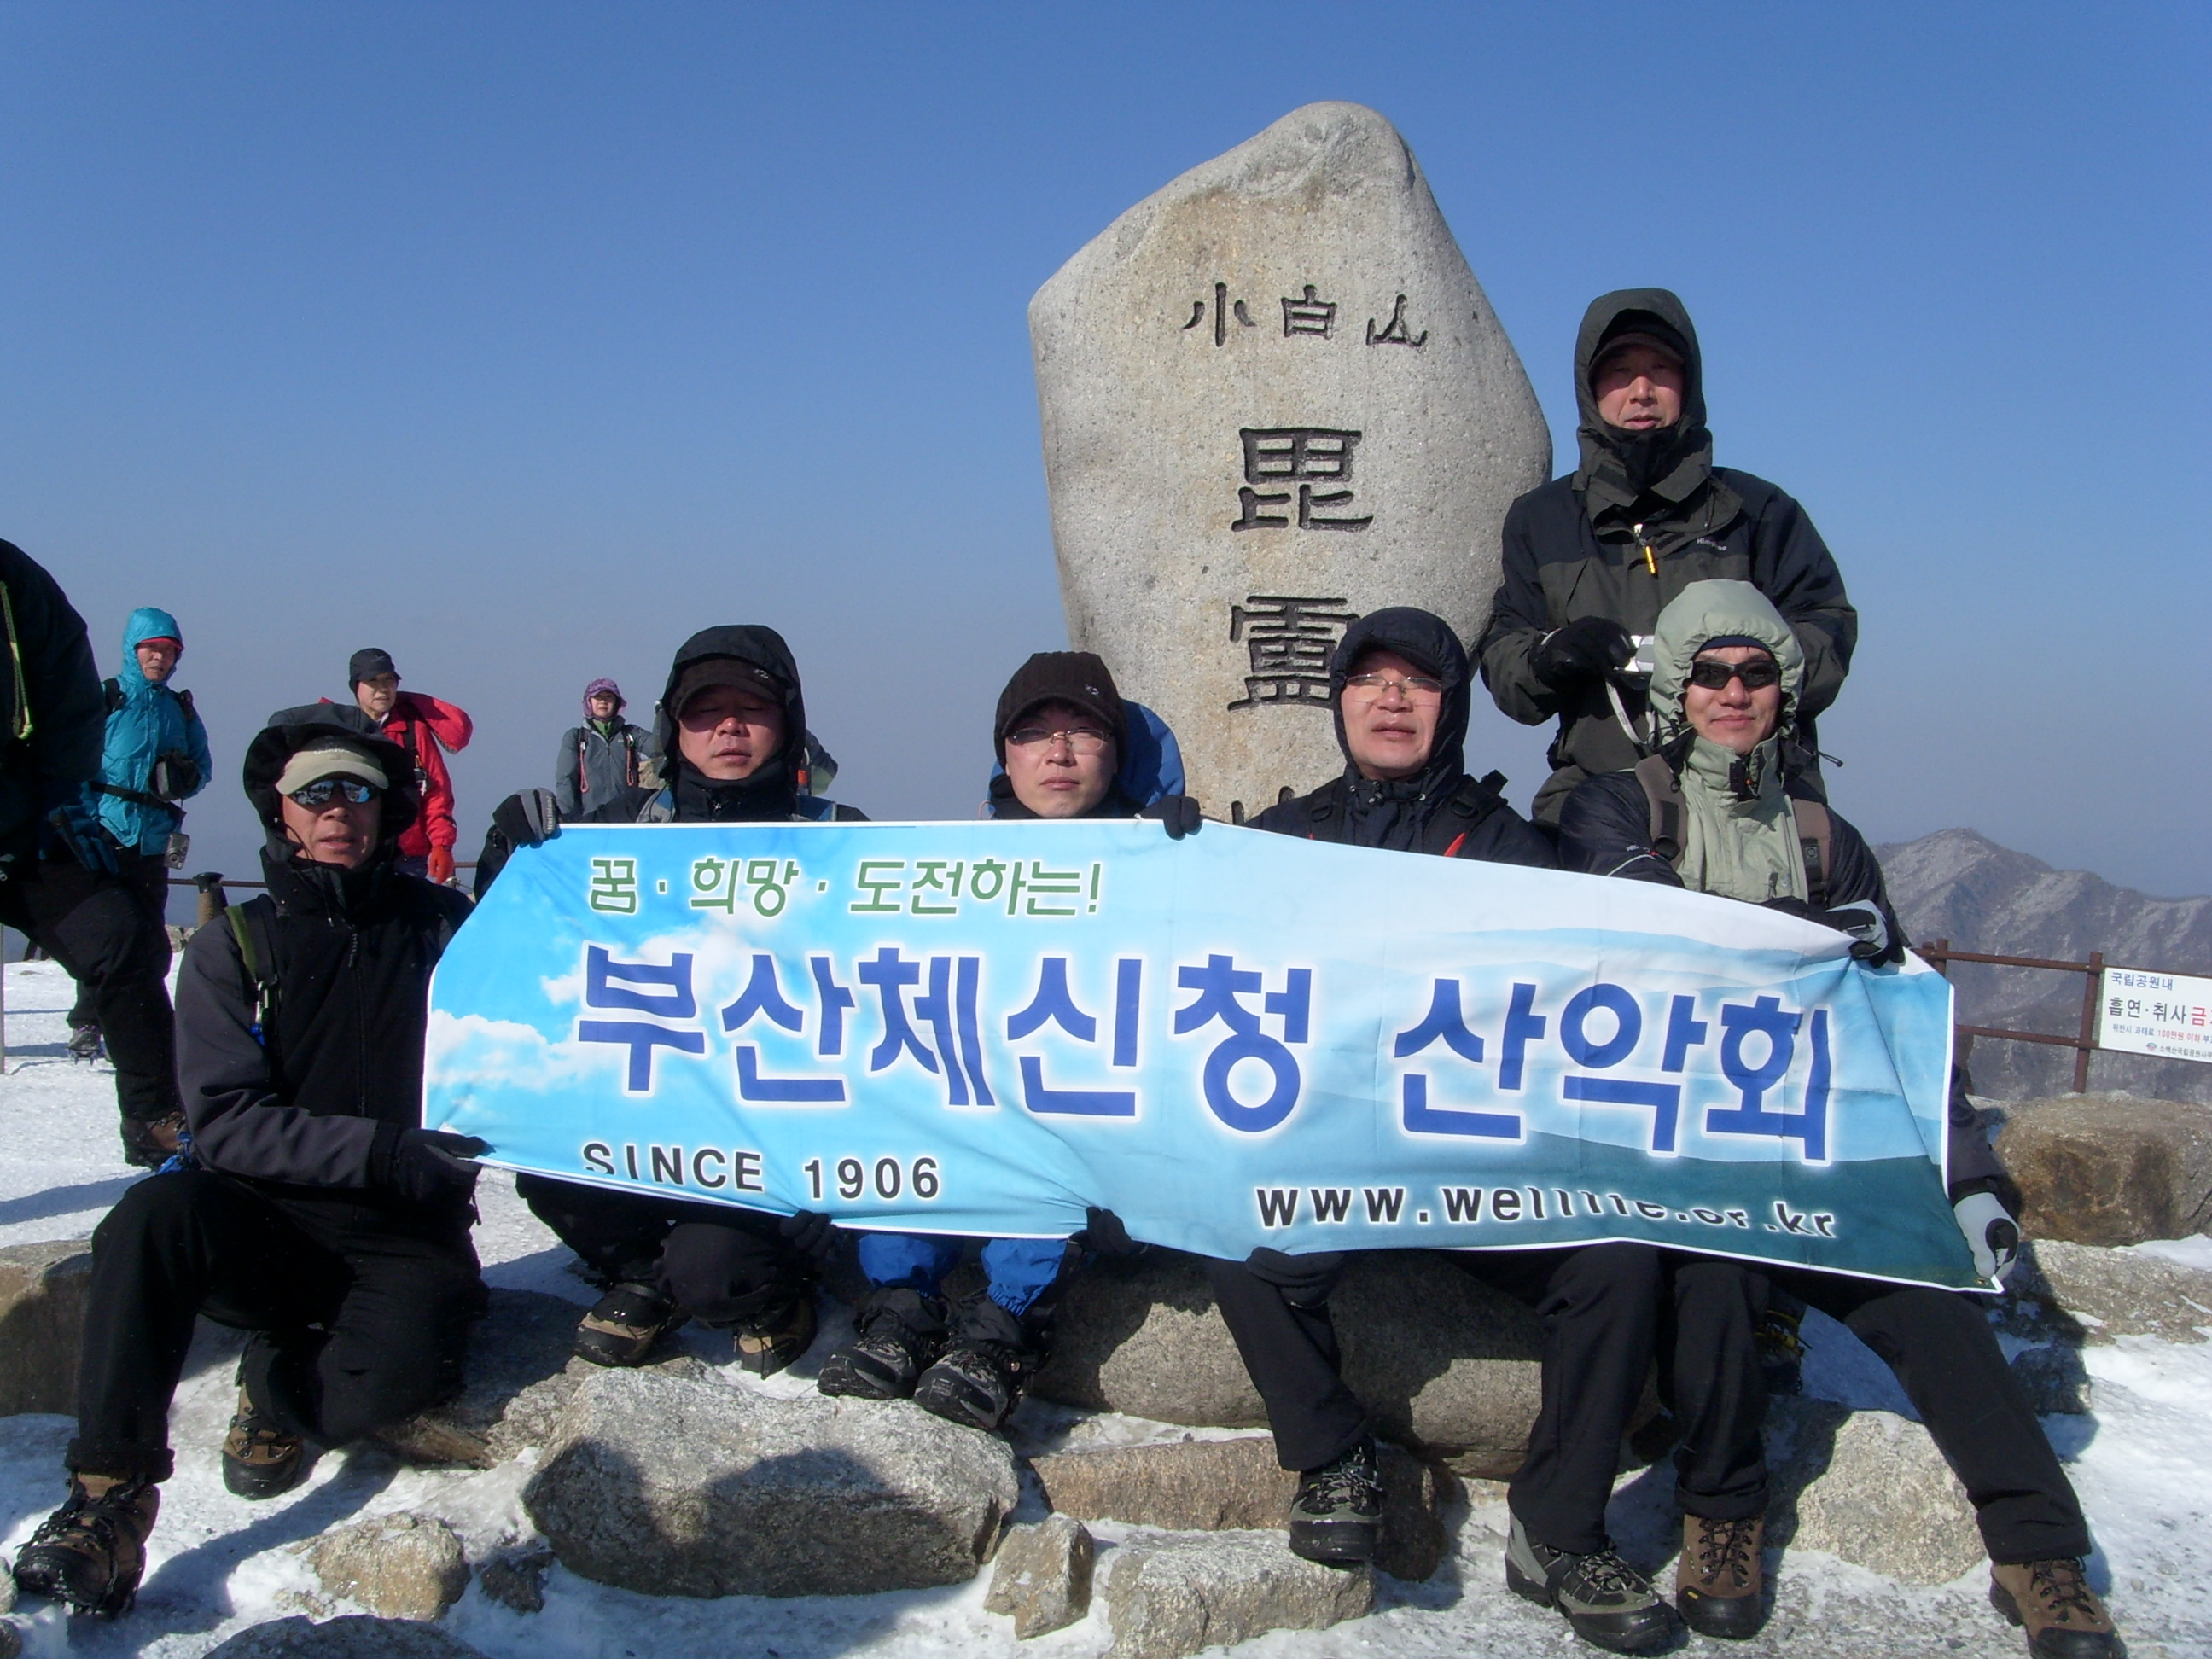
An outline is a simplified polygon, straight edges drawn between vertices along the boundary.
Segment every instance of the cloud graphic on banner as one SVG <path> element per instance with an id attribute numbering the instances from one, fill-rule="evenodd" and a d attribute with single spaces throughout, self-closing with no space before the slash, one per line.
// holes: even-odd
<path id="1" fill-rule="evenodd" d="M 458 1086 L 544 1094 L 574 1087 L 581 1076 L 606 1073 L 611 1060 L 607 1051 L 570 1041 L 551 1042 L 532 1025 L 471 1014 L 457 1016 L 433 1010 L 425 1042 L 429 1069 L 441 1079 L 452 1079 Z"/>

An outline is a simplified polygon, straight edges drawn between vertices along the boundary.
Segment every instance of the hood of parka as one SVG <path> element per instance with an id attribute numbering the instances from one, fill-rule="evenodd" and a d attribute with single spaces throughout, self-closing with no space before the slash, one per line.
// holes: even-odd
<path id="1" fill-rule="evenodd" d="M 1771 654 L 1780 670 L 1782 696 L 1776 732 L 1761 747 L 1777 744 L 1792 728 L 1804 669 L 1803 653 L 1794 631 L 1764 594 L 1750 583 L 1729 580 L 1708 580 L 1690 584 L 1659 613 L 1651 645 L 1654 669 L 1649 690 L 1656 742 L 1664 750 L 1690 731 L 1682 711 L 1682 698 L 1695 657 L 1714 639 L 1741 638 L 1755 641 Z"/>
<path id="2" fill-rule="evenodd" d="M 1369 614 L 1349 626 L 1330 661 L 1330 688 L 1337 740 L 1346 760 L 1346 822 L 1353 844 L 1401 849 L 1416 846 L 1430 816 L 1457 787 L 1465 773 L 1464 745 L 1470 711 L 1469 666 L 1465 650 L 1448 623 L 1432 613 L 1413 607 L 1392 607 Z M 1342 701 L 1345 684 L 1364 653 L 1389 649 L 1444 685 L 1429 762 L 1415 777 L 1397 781 L 1368 780 L 1361 775 L 1346 738 Z"/>
<path id="3" fill-rule="evenodd" d="M 171 614 L 157 607 L 142 607 L 133 611 L 126 621 L 123 636 L 121 662 L 117 681 L 126 696 L 145 689 L 148 684 L 136 653 L 137 646 L 148 640 L 161 638 L 174 639 L 181 648 L 183 641 L 180 627 Z"/>
<path id="4" fill-rule="evenodd" d="M 295 857 L 300 849 L 285 836 L 276 786 L 291 757 L 302 749 L 325 744 L 341 744 L 368 754 L 391 782 L 384 795 L 378 842 L 364 869 L 389 862 L 395 854 L 398 838 L 414 823 L 421 811 L 413 758 L 400 745 L 335 719 L 276 725 L 264 728 L 249 744 L 241 769 L 245 793 L 265 830 L 265 861 L 305 870 L 309 862 Z"/>
<path id="5" fill-rule="evenodd" d="M 1649 491 L 1675 505 L 1686 501 L 1710 477 L 1711 448 L 1702 380 L 1702 356 L 1694 326 L 1678 296 L 1664 289 L 1638 289 L 1611 292 L 1591 302 L 1578 331 L 1574 366 L 1581 463 L 1574 481 L 1591 516 L 1628 507 Z M 1674 425 L 1646 434 L 1612 426 L 1600 416 L 1590 380 L 1607 344 L 1623 334 L 1640 332 L 1679 343 L 1684 360 L 1683 413 Z"/>
<path id="6" fill-rule="evenodd" d="M 799 774 L 805 763 L 807 726 L 801 686 L 794 657 L 779 632 L 764 625 L 721 625 L 696 632 L 677 652 L 656 712 L 655 734 L 661 753 L 675 764 L 672 775 L 678 821 L 787 817 L 795 808 L 799 793 Z M 692 665 L 714 659 L 732 659 L 772 680 L 783 700 L 785 736 L 776 756 L 743 781 L 712 782 L 682 758 L 676 702 L 678 690 Z"/>

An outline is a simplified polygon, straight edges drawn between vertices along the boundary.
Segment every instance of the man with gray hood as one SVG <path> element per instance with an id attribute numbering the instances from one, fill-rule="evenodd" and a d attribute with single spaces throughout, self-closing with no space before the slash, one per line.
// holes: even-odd
<path id="1" fill-rule="evenodd" d="M 1782 742 L 1807 672 L 1797 632 L 1750 584 L 1720 580 L 1688 585 L 1656 619 L 1651 696 L 1657 753 L 1629 772 L 1589 778 L 1569 798 L 1561 818 L 1562 860 L 1569 868 L 1678 887 L 1789 911 L 1850 936 L 1851 955 L 1877 969 L 1904 954 L 1878 864 L 1860 834 L 1822 803 L 1807 799 Z M 1701 1271 L 1733 1279 L 1755 1310 L 1784 1291 L 1839 1319 L 1891 1366 L 1972 1503 L 1992 1565 L 1990 1600 L 2012 1623 L 2024 1625 L 2038 1659 L 2103 1659 L 2119 1651 L 2111 1621 L 2083 1574 L 2092 1542 L 2078 1501 L 1975 1297 L 1935 1288 L 1711 1260 Z M 1675 1395 L 1685 1520 L 1676 1606 L 1695 1629 L 1732 1638 L 1754 1635 L 1763 1617 L 1763 1520 L 1767 1489 L 1759 1428 L 1765 1401 L 1757 1356 L 1740 1320 L 1711 1342 L 1680 1341 L 1661 1359 Z M 2021 1245 L 2009 1182 L 1954 1070 L 1946 1164 L 1954 1212 L 1984 1279 L 2000 1283 Z"/>
<path id="2" fill-rule="evenodd" d="M 1556 824 L 1567 795 L 1583 776 L 1627 769 L 1650 751 L 1638 641 L 1651 635 L 1659 611 L 1690 582 L 1713 578 L 1747 580 L 1773 601 L 1797 638 L 1807 669 L 1790 740 L 1815 757 L 1814 718 L 1834 701 L 1849 668 L 1858 623 L 1832 556 L 1798 502 L 1771 483 L 1747 473 L 1713 465 L 1697 333 L 1680 299 L 1663 289 L 1611 292 L 1591 303 L 1579 331 L 1574 359 L 1582 459 L 1577 471 L 1520 497 L 1504 522 L 1501 579 L 1488 628 L 1475 651 L 1498 708 L 1522 724 L 1559 723 L 1549 756 L 1555 773 L 1538 792 L 1531 814 L 1539 823 Z M 1807 767 L 1808 787 L 1819 790 L 1817 772 Z"/>

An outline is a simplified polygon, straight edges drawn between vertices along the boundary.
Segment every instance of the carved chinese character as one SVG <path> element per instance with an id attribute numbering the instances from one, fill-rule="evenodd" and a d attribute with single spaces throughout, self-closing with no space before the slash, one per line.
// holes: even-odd
<path id="1" fill-rule="evenodd" d="M 1285 337 L 1299 335 L 1315 335 L 1326 338 L 1330 335 L 1337 307 L 1334 303 L 1318 300 L 1315 285 L 1304 284 L 1302 299 L 1282 297 L 1283 331 Z"/>
<path id="2" fill-rule="evenodd" d="M 1216 347 L 1225 343 L 1228 325 L 1231 319 L 1242 328 L 1257 327 L 1249 316 L 1246 301 L 1240 299 L 1231 301 L 1227 297 L 1225 283 L 1218 282 L 1213 285 L 1212 315 L 1212 331 Z M 1207 302 L 1202 299 L 1194 301 L 1191 317 L 1180 331 L 1188 331 L 1198 326 L 1206 318 Z"/>
<path id="3" fill-rule="evenodd" d="M 1240 516 L 1229 526 L 1233 531 L 1288 526 L 1288 513 L 1267 513 L 1261 508 L 1286 507 L 1292 496 L 1289 490 L 1268 491 L 1254 487 L 1268 483 L 1297 482 L 1297 523 L 1300 529 L 1354 532 L 1364 529 L 1372 522 L 1372 516 L 1324 515 L 1315 509 L 1341 507 L 1353 500 L 1352 489 L 1316 490 L 1308 480 L 1349 484 L 1352 477 L 1354 450 L 1362 434 L 1357 430 L 1322 428 L 1241 428 L 1245 487 L 1239 489 Z"/>
<path id="4" fill-rule="evenodd" d="M 1410 335 L 1403 313 L 1407 296 L 1401 293 L 1396 297 L 1393 313 L 1389 324 L 1379 331 L 1374 320 L 1370 317 L 1366 326 L 1366 343 L 1370 346 L 1395 343 L 1419 349 L 1429 337 L 1425 329 L 1418 337 Z"/>
<path id="5" fill-rule="evenodd" d="M 1341 598 L 1251 595 L 1243 605 L 1231 605 L 1230 639 L 1247 645 L 1250 669 L 1244 697 L 1226 706 L 1232 709 L 1266 704 L 1299 703 L 1324 707 L 1329 703 L 1328 662 L 1346 626 L 1358 618 Z"/>

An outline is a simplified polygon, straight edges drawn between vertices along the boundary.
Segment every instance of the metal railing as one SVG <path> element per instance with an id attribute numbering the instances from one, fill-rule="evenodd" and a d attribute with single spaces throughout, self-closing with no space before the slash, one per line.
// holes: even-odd
<path id="1" fill-rule="evenodd" d="M 2092 952 L 2087 961 L 2081 963 L 1954 951 L 1947 938 L 1915 946 L 1917 952 L 1948 977 L 1949 963 L 1960 962 L 2086 975 L 2080 1031 L 2075 1036 L 1960 1024 L 1954 1028 L 1960 1036 L 1974 1038 L 1987 1037 L 2075 1049 L 2074 1092 L 2086 1093 L 2091 1054 L 2097 1050 L 2098 1013 L 2106 961 L 2101 952 Z"/>

